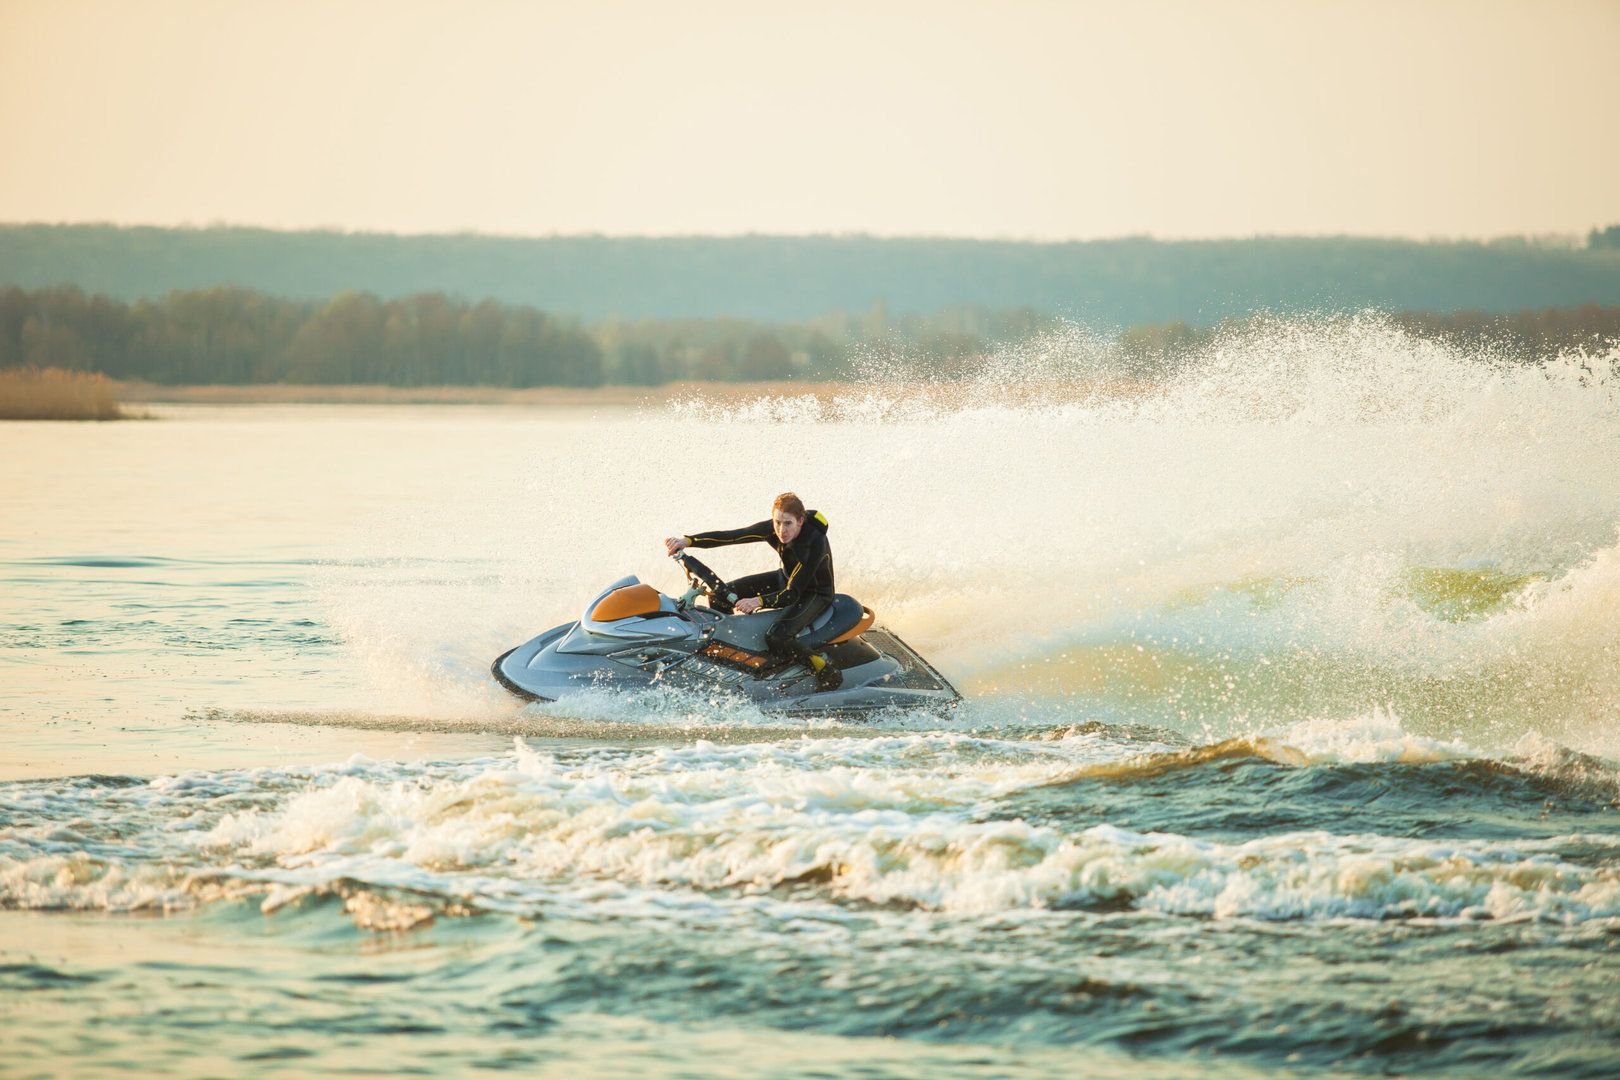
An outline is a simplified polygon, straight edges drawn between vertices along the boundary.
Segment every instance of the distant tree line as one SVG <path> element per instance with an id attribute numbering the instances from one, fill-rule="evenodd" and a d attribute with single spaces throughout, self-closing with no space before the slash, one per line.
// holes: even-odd
<path id="1" fill-rule="evenodd" d="M 1561 354 L 1584 350 L 1589 353 L 1602 353 L 1620 344 L 1620 307 L 1591 304 L 1572 308 L 1554 308 L 1504 313 L 1461 311 L 1448 313 L 1408 312 L 1393 316 L 1393 322 L 1415 335 L 1443 340 L 1472 353 L 1482 353 L 1535 363 Z"/>
<path id="2" fill-rule="evenodd" d="M 1472 355 L 1533 364 L 1579 350 L 1600 355 L 1620 345 L 1620 306 L 1589 304 L 1577 307 L 1540 309 L 1501 313 L 1466 310 L 1442 313 L 1411 311 L 1388 315 L 1390 324 L 1416 337 L 1441 341 Z M 1119 357 L 1127 372 L 1146 376 L 1175 366 L 1178 361 L 1218 341 L 1222 336 L 1280 320 L 1264 314 L 1246 319 L 1228 319 L 1210 326 L 1195 327 L 1183 321 L 1130 327 L 1119 336 Z"/>
<path id="3" fill-rule="evenodd" d="M 863 358 L 879 353 L 901 353 L 909 364 L 941 369 L 953 361 L 980 355 L 998 343 L 1024 340 L 1054 325 L 1056 320 L 1027 308 L 996 310 L 970 305 L 951 306 L 931 316 L 912 314 L 893 316 L 881 301 L 864 312 L 835 311 L 810 320 L 773 322 L 729 318 L 626 321 L 611 319 L 588 327 L 603 349 L 611 382 L 652 385 L 681 380 L 755 381 L 840 379 L 854 375 Z"/>
<path id="4" fill-rule="evenodd" d="M 608 320 L 586 327 L 524 305 L 462 301 L 434 293 L 387 301 L 366 293 L 344 292 L 323 303 L 286 299 L 232 286 L 170 293 L 161 299 L 131 304 L 66 286 L 26 291 L 16 287 L 0 289 L 0 367 L 58 368 L 168 384 L 245 384 L 249 383 L 534 386 L 658 385 L 679 380 L 751 381 L 837 378 L 848 374 L 853 352 L 863 342 L 903 343 L 913 357 L 946 359 L 979 354 L 992 342 L 1028 336 L 1051 323 L 1028 309 L 1001 311 L 956 306 L 931 317 L 890 317 L 882 303 L 859 315 L 837 312 L 809 322 L 771 323 L 739 319 Z"/>
<path id="5" fill-rule="evenodd" d="M 167 384 L 337 384 L 535 386 L 659 385 L 682 380 L 735 381 L 825 380 L 851 377 L 874 357 L 904 376 L 949 378 L 974 371 L 978 357 L 1053 329 L 1059 321 L 1026 308 L 949 307 L 931 316 L 891 316 L 882 303 L 858 313 L 836 311 L 811 320 L 776 323 L 728 318 L 577 323 L 524 305 L 464 301 L 433 292 L 393 301 L 350 291 L 323 302 L 291 300 L 237 287 L 172 292 L 161 299 L 130 304 L 66 286 L 33 290 L 0 288 L 0 368 L 52 368 Z M 1579 347 L 1600 352 L 1620 340 L 1620 306 L 1591 305 L 1512 312 L 1404 312 L 1387 318 L 1413 335 L 1447 341 L 1472 352 L 1534 361 Z M 1110 352 L 1125 374 L 1151 379 L 1219 337 L 1277 317 L 1251 316 L 1198 327 L 1184 321 L 1138 325 L 1120 332 Z"/>
<path id="6" fill-rule="evenodd" d="M 604 380 L 602 349 L 577 325 L 526 306 L 461 302 L 435 293 L 386 302 L 366 293 L 343 292 L 324 303 L 288 300 L 237 287 L 172 292 L 160 300 L 125 303 L 64 286 L 27 292 L 15 287 L 0 291 L 0 366 L 53 367 L 163 383 L 384 383 L 396 385 L 596 386 Z"/>

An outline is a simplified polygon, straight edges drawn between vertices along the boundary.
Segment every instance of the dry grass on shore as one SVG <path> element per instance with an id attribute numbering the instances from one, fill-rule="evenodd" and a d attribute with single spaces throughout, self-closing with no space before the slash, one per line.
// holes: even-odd
<path id="1" fill-rule="evenodd" d="M 61 368 L 16 367 L 0 369 L 0 420 L 110 420 L 126 418 L 117 398 L 117 383 L 105 375 L 67 370 Z"/>
<path id="2" fill-rule="evenodd" d="M 539 387 L 521 389 L 477 386 L 398 387 L 383 385 L 295 385 L 291 384 L 173 385 L 114 380 L 103 375 L 60 368 L 0 368 L 0 419 L 65 420 L 106 420 L 132 417 L 126 403 L 175 403 L 221 405 L 280 405 L 331 404 L 362 405 L 505 405 L 549 407 L 659 407 L 675 402 L 699 401 L 722 409 L 751 405 L 770 398 L 814 399 L 824 408 L 877 396 L 903 398 L 916 405 L 945 409 L 965 404 L 1046 405 L 1136 398 L 1153 391 L 1150 385 L 1127 381 L 1061 381 L 1001 387 L 940 383 L 878 385 L 843 382 L 676 382 L 657 387 L 608 386 L 591 388 Z"/>
<path id="3" fill-rule="evenodd" d="M 903 397 L 925 404 L 944 406 L 967 399 L 1018 405 L 1056 404 L 1137 398 L 1153 390 L 1148 384 L 1128 381 L 1060 381 L 1004 387 L 934 383 L 876 385 L 845 382 L 675 382 L 656 387 L 623 386 L 510 388 L 477 386 L 298 385 L 294 384 L 172 385 L 132 382 L 116 383 L 120 401 L 150 403 L 230 404 L 503 405 L 558 407 L 655 406 L 696 399 L 720 406 L 749 404 L 765 398 L 813 398 L 823 405 L 874 394 Z"/>
<path id="4" fill-rule="evenodd" d="M 657 405 L 697 395 L 744 398 L 764 395 L 825 392 L 831 384 L 777 383 L 672 383 L 661 386 L 545 387 L 517 388 L 460 385 L 404 387 L 375 384 L 304 385 L 272 383 L 225 385 L 173 385 L 128 381 L 117 384 L 119 400 L 151 403 L 232 404 L 346 404 L 397 405 L 401 404 L 571 406 Z"/>
<path id="5" fill-rule="evenodd" d="M 347 384 L 313 385 L 299 384 L 173 385 L 131 381 L 118 384 L 120 400 L 148 403 L 174 403 L 219 405 L 252 404 L 298 405 L 314 404 L 383 405 L 423 404 L 428 405 L 496 405 L 587 406 L 640 404 L 661 399 L 659 389 L 619 386 L 595 388 L 538 387 L 521 389 L 477 386 L 398 387 L 378 384 Z"/>

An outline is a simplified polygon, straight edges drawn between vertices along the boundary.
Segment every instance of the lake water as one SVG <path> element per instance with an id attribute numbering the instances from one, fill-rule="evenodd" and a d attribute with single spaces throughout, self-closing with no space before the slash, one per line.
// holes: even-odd
<path id="1" fill-rule="evenodd" d="M 1615 1076 L 1620 1067 L 1620 397 L 1609 358 L 1505 369 L 1363 324 L 1241 340 L 1152 394 L 1044 395 L 1019 379 L 1051 357 L 1010 357 L 974 382 L 926 395 L 875 382 L 832 399 L 689 400 L 655 408 L 160 406 L 142 423 L 0 425 L 0 1056 L 6 1075 L 466 1075 L 493 1068 L 556 1076 L 1236 1076 L 1378 1074 Z M 623 573 L 677 590 L 664 535 L 750 523 L 786 488 L 828 516 L 841 581 L 964 692 L 955 712 L 789 726 L 726 700 L 666 694 L 521 706 L 488 677 L 496 654 L 562 621 Z M 763 547 L 712 552 L 727 576 L 769 567 Z"/>

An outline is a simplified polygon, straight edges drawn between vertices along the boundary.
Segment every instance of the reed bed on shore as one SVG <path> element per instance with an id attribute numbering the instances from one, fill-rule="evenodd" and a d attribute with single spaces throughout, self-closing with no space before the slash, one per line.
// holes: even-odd
<path id="1" fill-rule="evenodd" d="M 117 401 L 116 383 L 105 375 L 68 370 L 54 367 L 13 367 L 0 370 L 0 420 L 113 420 L 127 417 Z"/>

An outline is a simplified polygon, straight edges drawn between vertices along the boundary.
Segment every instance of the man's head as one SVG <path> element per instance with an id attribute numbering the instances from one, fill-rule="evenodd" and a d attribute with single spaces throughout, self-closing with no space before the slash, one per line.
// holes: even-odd
<path id="1" fill-rule="evenodd" d="M 803 503 L 797 495 L 790 492 L 779 495 L 775 500 L 772 507 L 772 521 L 774 532 L 781 543 L 791 543 L 797 536 L 804 522 L 805 510 Z"/>

